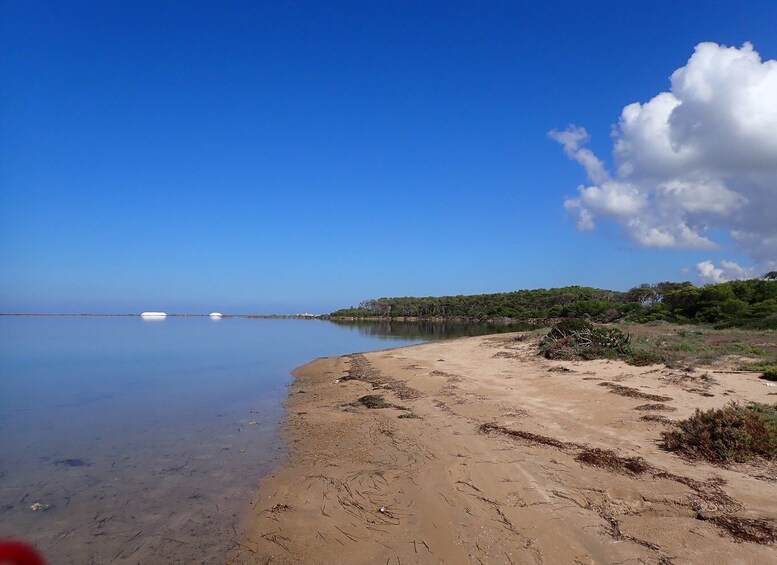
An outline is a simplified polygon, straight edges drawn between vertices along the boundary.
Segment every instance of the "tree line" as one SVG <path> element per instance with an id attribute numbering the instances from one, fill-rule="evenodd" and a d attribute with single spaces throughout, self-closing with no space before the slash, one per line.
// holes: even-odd
<path id="1" fill-rule="evenodd" d="M 681 323 L 710 323 L 722 327 L 745 327 L 761 329 L 777 329 L 777 272 L 771 272 L 761 278 L 720 283 L 698 287 L 689 282 L 664 282 L 640 285 L 625 292 L 578 286 L 487 294 L 432 297 L 401 297 L 366 300 L 355 307 L 338 310 L 330 315 L 334 318 L 397 318 L 491 320 L 503 318 L 522 321 L 539 320 L 566 317 L 588 317 L 601 322 L 625 321 L 644 322 L 659 320 Z"/>

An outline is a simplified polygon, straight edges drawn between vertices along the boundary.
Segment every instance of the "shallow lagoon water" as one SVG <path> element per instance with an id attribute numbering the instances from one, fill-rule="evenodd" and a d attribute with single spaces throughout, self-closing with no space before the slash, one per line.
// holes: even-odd
<path id="1" fill-rule="evenodd" d="M 0 322 L 0 536 L 32 540 L 53 563 L 220 562 L 241 538 L 241 524 L 261 477 L 282 462 L 284 450 L 277 434 L 292 369 L 317 357 L 408 345 L 441 336 L 439 332 L 358 325 L 340 325 L 318 320 L 173 317 L 145 321 L 138 317 L 1 317 Z M 32 512 L 35 502 L 43 508 Z"/>

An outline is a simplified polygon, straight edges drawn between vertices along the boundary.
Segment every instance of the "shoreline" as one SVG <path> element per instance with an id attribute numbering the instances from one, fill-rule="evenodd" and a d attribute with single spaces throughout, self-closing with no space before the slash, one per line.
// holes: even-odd
<path id="1" fill-rule="evenodd" d="M 510 326 L 524 326 L 536 329 L 551 326 L 561 318 L 556 317 L 542 318 L 485 317 L 446 316 L 342 316 L 322 315 L 321 318 L 334 322 L 417 322 L 465 324 L 488 324 Z M 521 327 L 514 331 L 525 331 Z"/>
<path id="2" fill-rule="evenodd" d="M 231 563 L 489 563 L 617 562 L 632 559 L 647 563 L 766 562 L 777 557 L 776 547 L 742 541 L 720 523 L 743 518 L 777 521 L 777 474 L 773 465 L 739 465 L 725 468 L 686 460 L 659 449 L 657 440 L 667 424 L 661 420 L 686 418 L 696 408 L 719 407 L 731 400 L 775 402 L 770 389 L 753 376 L 716 373 L 714 385 L 702 379 L 703 368 L 690 373 L 658 366 L 633 367 L 614 361 L 562 362 L 537 357 L 534 342 L 518 333 L 453 339 L 379 351 L 318 359 L 295 369 L 280 432 L 289 452 L 286 463 L 263 479 L 254 502 L 245 538 Z M 661 412 L 644 411 L 645 400 L 616 394 L 604 383 L 624 385 L 643 394 L 667 396 Z M 641 457 L 648 469 L 636 473 L 620 463 Z"/>
<path id="3" fill-rule="evenodd" d="M 0 317 L 105 317 L 142 317 L 141 313 L 33 313 L 0 313 Z M 283 319 L 320 320 L 325 318 L 320 316 L 308 315 L 293 315 L 271 314 L 266 315 L 258 314 L 221 314 L 218 318 L 242 318 L 265 319 Z M 210 314 L 200 313 L 166 313 L 164 317 L 210 317 Z"/>

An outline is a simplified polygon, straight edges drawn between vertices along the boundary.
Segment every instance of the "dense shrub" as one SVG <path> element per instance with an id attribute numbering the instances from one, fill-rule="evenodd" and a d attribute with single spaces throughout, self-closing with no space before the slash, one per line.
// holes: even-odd
<path id="1" fill-rule="evenodd" d="M 769 459 L 777 458 L 777 405 L 754 403 L 742 405 L 732 403 L 722 408 L 703 411 L 697 409 L 694 415 L 687 419 L 679 422 L 674 430 L 663 433 L 663 446 L 668 450 L 680 453 L 688 457 L 706 460 L 717 463 L 746 461 L 757 457 Z"/>
<path id="2" fill-rule="evenodd" d="M 540 354 L 548 359 L 561 360 L 575 360 L 580 358 L 575 345 L 574 339 L 572 337 L 549 339 L 547 335 L 542 341 L 540 345 Z"/>
<path id="3" fill-rule="evenodd" d="M 608 349 L 612 349 L 620 353 L 626 352 L 629 342 L 629 337 L 618 328 L 610 327 L 594 327 L 590 333 L 590 338 L 592 347 Z"/>
<path id="4" fill-rule="evenodd" d="M 540 354 L 549 359 L 561 359 L 566 360 L 577 359 L 616 358 L 626 356 L 629 352 L 629 337 L 617 328 L 609 327 L 595 326 L 586 320 L 570 318 L 562 320 L 552 327 L 540 343 Z"/>
<path id="5" fill-rule="evenodd" d="M 561 320 L 550 329 L 548 336 L 553 339 L 561 339 L 574 336 L 573 335 L 588 331 L 589 333 L 593 328 L 593 324 L 592 324 L 586 320 L 578 318 L 566 318 Z"/>

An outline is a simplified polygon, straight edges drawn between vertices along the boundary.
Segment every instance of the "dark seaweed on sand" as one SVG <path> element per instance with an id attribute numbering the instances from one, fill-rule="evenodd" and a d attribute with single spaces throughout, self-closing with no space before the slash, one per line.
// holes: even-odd
<path id="1" fill-rule="evenodd" d="M 86 467 L 90 466 L 90 464 L 81 459 L 75 458 L 67 458 L 69 459 L 64 459 L 53 461 L 54 466 L 77 467 Z"/>

